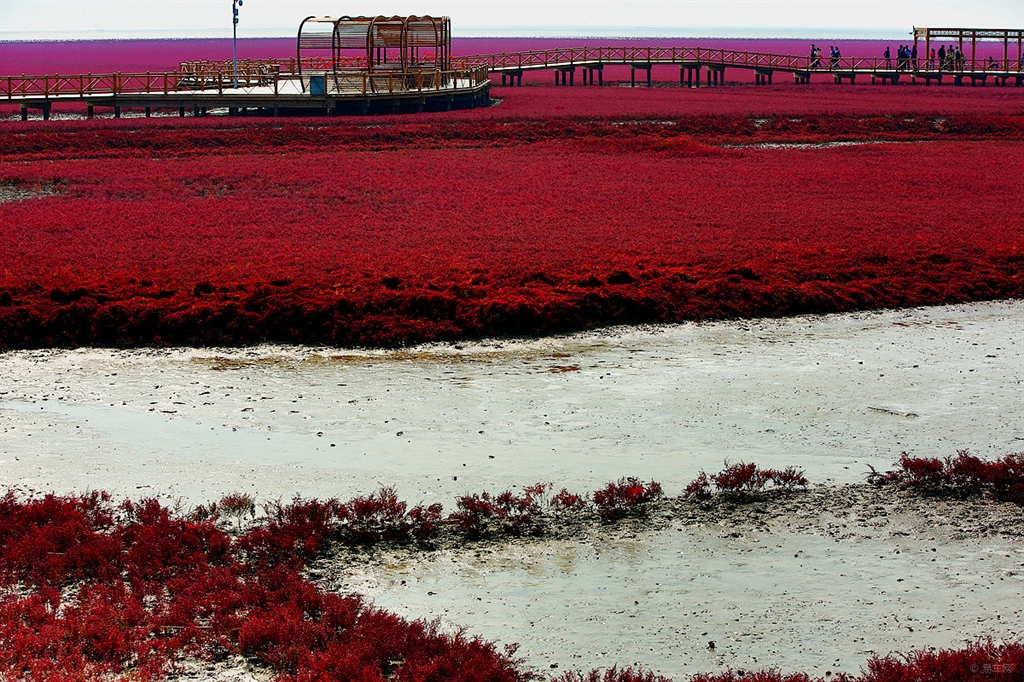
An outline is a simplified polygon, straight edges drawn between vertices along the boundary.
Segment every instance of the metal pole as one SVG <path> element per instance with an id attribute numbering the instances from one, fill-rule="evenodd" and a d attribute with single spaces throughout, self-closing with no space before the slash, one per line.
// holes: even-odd
<path id="1" fill-rule="evenodd" d="M 243 5 L 243 0 L 233 0 L 233 84 L 233 88 L 237 89 L 238 85 L 237 62 L 237 26 L 239 22 L 239 15 L 238 6 Z"/>

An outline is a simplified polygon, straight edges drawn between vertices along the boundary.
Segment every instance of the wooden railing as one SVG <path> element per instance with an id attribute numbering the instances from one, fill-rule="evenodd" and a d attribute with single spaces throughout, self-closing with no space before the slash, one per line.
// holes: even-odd
<path id="1" fill-rule="evenodd" d="M 309 90 L 298 86 L 308 84 L 309 75 L 326 75 L 335 86 L 328 94 L 366 94 L 437 90 L 445 88 L 475 88 L 488 80 L 488 68 L 478 67 L 446 71 L 430 70 L 402 73 L 398 72 L 372 74 L 365 71 L 329 72 L 299 76 L 295 73 L 251 69 L 239 70 L 237 77 L 238 88 L 234 90 L 235 76 L 232 70 L 133 74 L 87 74 L 68 76 L 53 75 L 33 76 L 9 76 L 0 78 L 0 96 L 9 100 L 32 98 L 84 98 L 88 96 L 190 93 L 226 93 L 252 94 L 258 91 L 264 94 L 280 95 L 286 83 L 293 82 L 297 91 Z"/>
<path id="2" fill-rule="evenodd" d="M 232 88 L 234 81 L 233 73 L 216 73 L 199 76 L 191 73 L 167 72 L 162 73 L 128 74 L 88 74 L 68 76 L 53 75 L 35 76 L 10 76 L 0 79 L 1 94 L 8 99 L 34 97 L 50 98 L 76 96 L 139 94 L 166 94 L 186 92 L 222 92 Z M 238 73 L 239 88 L 274 87 L 275 93 L 281 77 L 277 74 Z"/>

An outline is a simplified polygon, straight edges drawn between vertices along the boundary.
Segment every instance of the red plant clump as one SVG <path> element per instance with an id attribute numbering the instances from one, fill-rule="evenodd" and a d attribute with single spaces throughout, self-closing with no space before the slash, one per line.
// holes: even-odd
<path id="1" fill-rule="evenodd" d="M 588 507 L 588 502 L 586 498 L 580 495 L 572 493 L 563 487 L 557 494 L 553 495 L 550 501 L 550 505 L 556 512 L 573 513 L 579 513 L 585 511 Z"/>
<path id="2" fill-rule="evenodd" d="M 19 502 L 11 492 L 0 499 L 0 640 L 0 675 L 9 678 L 82 680 L 121 675 L 135 679 L 160 678 L 174 667 L 172 661 L 184 655 L 215 658 L 235 652 L 256 659 L 278 671 L 284 680 L 309 680 L 346 673 L 346 679 L 383 680 L 399 674 L 403 679 L 524 680 L 528 677 L 510 656 L 477 639 L 443 633 L 436 626 L 409 622 L 386 612 L 364 606 L 358 597 L 329 594 L 298 575 L 303 562 L 248 561 L 253 555 L 245 535 L 234 541 L 210 522 L 177 517 L 153 500 L 112 507 L 106 496 L 94 495 L 77 498 L 48 497 Z M 312 537 L 320 535 L 330 506 L 306 504 L 287 506 L 265 530 L 284 534 L 283 547 L 296 538 L 295 527 Z M 293 548 L 293 557 L 308 553 L 309 542 Z"/>
<path id="3" fill-rule="evenodd" d="M 0 186 L 17 188 L 20 199 L 4 202 L 0 237 L 0 347 L 246 344 L 262 341 L 388 346 L 471 337 L 545 334 L 609 324 L 816 313 L 1024 296 L 1024 215 L 1011 181 L 1023 163 L 1021 122 L 1014 117 L 858 120 L 839 116 L 797 122 L 720 116 L 635 124 L 560 120 L 481 123 L 413 123 L 371 127 L 331 124 L 205 123 L 191 127 L 65 124 L 1 137 Z M 806 149 L 726 147 L 720 143 L 877 138 L 934 140 L 933 142 Z M 915 172 L 890 172 L 911 154 Z M 562 191 L 567 180 L 587 191 Z"/>
<path id="4" fill-rule="evenodd" d="M 508 535 L 517 536 L 539 534 L 542 530 L 541 524 L 543 512 L 541 505 L 542 496 L 549 486 L 541 483 L 524 488 L 523 495 L 516 495 L 509 490 L 493 497 L 486 491 L 480 494 L 465 495 L 459 498 L 456 503 L 459 510 L 450 516 L 450 521 L 456 525 L 470 538 L 474 539 L 490 535 Z"/>
<path id="5" fill-rule="evenodd" d="M 630 516 L 642 516 L 647 514 L 649 504 L 663 497 L 662 486 L 657 482 L 653 481 L 645 483 L 634 477 L 623 477 L 616 482 L 610 483 L 604 488 L 593 493 L 593 500 L 599 514 L 603 520 L 610 521 Z"/>
<path id="6" fill-rule="evenodd" d="M 987 491 L 998 499 L 1024 504 L 1024 453 L 1012 453 L 994 461 L 985 461 L 961 449 L 955 456 L 942 459 L 913 457 L 903 452 L 894 469 L 882 474 L 873 470 L 868 475 L 869 482 L 879 485 L 894 484 L 910 489 L 932 494 L 974 495 Z"/>
<path id="7" fill-rule="evenodd" d="M 330 594 L 299 575 L 313 547 L 319 547 L 343 514 L 336 502 L 299 501 L 268 506 L 269 522 L 233 539 L 207 518 L 178 517 L 155 501 L 126 502 L 116 507 L 105 494 L 20 500 L 11 491 L 0 498 L 0 674 L 7 679 L 162 679 L 184 658 L 219 659 L 236 653 L 269 667 L 284 681 L 331 679 L 378 681 L 390 679 L 515 682 L 538 678 L 514 659 L 514 645 L 500 653 L 492 644 L 460 634 L 445 634 L 434 624 L 411 622 L 363 604 L 359 597 Z M 862 676 L 839 679 L 885 682 L 931 679 L 967 680 L 1014 679 L 1013 672 L 1024 670 L 1024 645 L 979 643 L 960 650 L 912 653 L 903 657 L 872 658 Z M 665 682 L 665 678 L 637 668 L 564 673 L 557 682 Z M 768 670 L 693 676 L 692 682 L 797 682 L 811 678 Z M 660 486 L 623 479 L 594 495 L 613 491 L 622 500 L 650 500 L 660 495 Z M 396 512 L 402 505 L 387 488 L 360 501 L 375 499 Z M 526 506 L 545 492 L 547 486 L 532 486 L 520 497 L 508 495 Z M 249 512 L 244 496 L 229 496 L 215 506 L 240 506 Z M 251 551 L 267 544 L 281 550 L 274 556 Z M 267 533 L 282 537 L 268 542 Z"/>
<path id="8" fill-rule="evenodd" d="M 731 465 L 726 462 L 726 468 L 719 472 L 710 476 L 703 471 L 685 488 L 684 495 L 693 499 L 706 500 L 712 497 L 711 484 L 713 483 L 717 492 L 736 496 L 747 496 L 762 492 L 770 483 L 772 490 L 789 491 L 799 488 L 805 488 L 808 484 L 808 480 L 801 470 L 791 466 L 780 470 L 759 468 L 756 464 L 740 462 Z"/>

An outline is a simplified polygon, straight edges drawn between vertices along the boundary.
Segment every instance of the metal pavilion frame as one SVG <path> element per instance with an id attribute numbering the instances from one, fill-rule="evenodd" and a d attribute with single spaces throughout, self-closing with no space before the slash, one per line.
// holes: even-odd
<path id="1" fill-rule="evenodd" d="M 304 69 L 321 73 L 332 72 L 337 79 L 342 71 L 362 71 L 371 75 L 377 73 L 407 73 L 449 71 L 451 67 L 451 31 L 449 18 L 428 16 L 324 17 L 309 16 L 300 23 L 297 38 L 297 59 L 298 75 L 302 75 Z M 310 56 L 308 52 L 319 52 L 320 56 Z M 322 56 L 323 52 L 329 52 L 329 57 Z"/>

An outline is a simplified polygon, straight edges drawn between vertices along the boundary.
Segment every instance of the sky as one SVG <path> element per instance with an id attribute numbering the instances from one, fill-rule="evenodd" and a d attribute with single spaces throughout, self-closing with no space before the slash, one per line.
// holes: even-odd
<path id="1" fill-rule="evenodd" d="M 353 3 L 334 0 L 245 0 L 240 10 L 239 37 L 292 36 L 303 18 L 310 15 L 377 14 L 395 15 L 426 14 L 451 16 L 456 36 L 528 36 L 537 35 L 801 37 L 810 34 L 885 36 L 904 35 L 915 26 L 930 27 L 1024 28 L 1024 0 L 501 0 L 362 0 Z M 0 0 L 0 40 L 41 39 L 73 39 L 103 37 L 231 37 L 231 0 Z"/>

